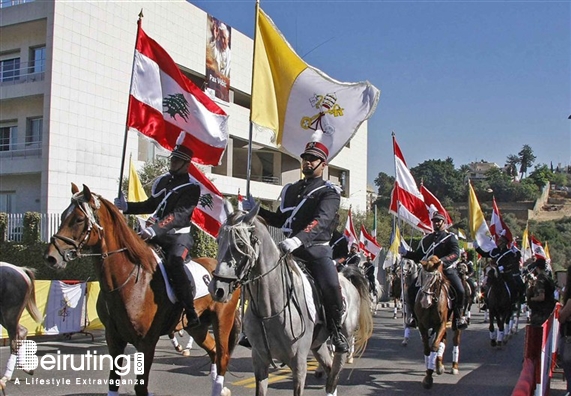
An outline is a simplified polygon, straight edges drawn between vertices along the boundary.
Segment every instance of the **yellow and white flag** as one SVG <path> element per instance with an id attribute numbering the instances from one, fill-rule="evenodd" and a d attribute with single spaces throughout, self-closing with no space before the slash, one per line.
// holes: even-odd
<path id="1" fill-rule="evenodd" d="M 532 250 L 531 250 L 529 234 L 528 228 L 528 224 L 526 224 L 526 227 L 523 233 L 521 246 L 522 262 L 525 263 L 530 259 L 533 257 Z"/>
<path id="2" fill-rule="evenodd" d="M 135 169 L 134 163 L 130 157 L 129 179 L 128 188 L 127 201 L 132 202 L 141 202 L 147 200 L 147 196 L 142 186 L 142 184 Z"/>
<path id="3" fill-rule="evenodd" d="M 471 235 L 472 239 L 476 241 L 479 247 L 486 252 L 488 252 L 496 247 L 490 232 L 474 190 L 471 183 L 469 183 L 469 222 Z"/>
<path id="4" fill-rule="evenodd" d="M 292 48 L 268 16 L 257 5 L 257 28 L 255 34 L 251 121 L 258 129 L 269 129 L 276 135 L 275 143 L 290 154 L 297 157 L 303 152 L 306 144 L 314 139 L 313 135 L 319 136 L 319 140 L 329 149 L 329 161 L 335 157 L 356 132 L 360 125 L 374 113 L 381 92 L 368 82 L 346 83 L 336 81 L 321 71 L 305 63 Z"/>

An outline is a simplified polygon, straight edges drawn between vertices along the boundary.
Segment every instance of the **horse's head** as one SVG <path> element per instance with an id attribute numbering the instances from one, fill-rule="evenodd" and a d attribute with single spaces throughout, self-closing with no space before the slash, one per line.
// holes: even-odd
<path id="1" fill-rule="evenodd" d="M 232 205 L 226 200 L 225 207 L 227 219 L 220 229 L 217 239 L 218 245 L 217 262 L 217 266 L 213 274 L 213 280 L 210 284 L 210 293 L 215 301 L 225 302 L 231 297 L 232 293 L 245 279 L 259 256 L 259 238 L 256 231 L 256 224 L 262 224 L 256 219 L 259 209 L 259 202 L 247 213 L 240 211 L 234 212 Z"/>
<path id="2" fill-rule="evenodd" d="M 438 270 L 442 263 L 439 257 L 435 255 L 431 255 L 427 260 L 424 260 L 420 261 L 421 264 L 425 271 L 429 272 L 433 272 Z"/>
<path id="3" fill-rule="evenodd" d="M 49 266 L 55 269 L 60 269 L 65 268 L 68 262 L 78 258 L 81 254 L 80 252 L 83 247 L 92 246 L 99 242 L 102 238 L 103 228 L 98 224 L 97 211 L 101 204 L 98 196 L 92 194 L 88 187 L 84 185 L 81 192 L 76 185 L 72 183 L 72 196 L 71 203 L 67 209 L 61 214 L 61 224 L 57 233 L 53 235 L 44 255 L 44 258 Z"/>

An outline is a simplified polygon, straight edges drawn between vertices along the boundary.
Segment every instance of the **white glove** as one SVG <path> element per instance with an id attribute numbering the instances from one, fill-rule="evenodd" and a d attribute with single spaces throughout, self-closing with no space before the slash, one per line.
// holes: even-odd
<path id="1" fill-rule="evenodd" d="M 280 250 L 284 253 L 290 253 L 292 252 L 302 245 L 301 241 L 296 237 L 291 237 L 293 238 L 288 238 L 281 242 L 279 245 Z"/>
<path id="2" fill-rule="evenodd" d="M 114 199 L 114 204 L 119 210 L 123 211 L 123 212 L 127 210 L 128 206 L 128 205 L 123 194 L 124 193 L 120 193 L 119 197 Z"/>
<path id="3" fill-rule="evenodd" d="M 256 201 L 255 200 L 251 194 L 248 194 L 248 195 L 244 201 L 243 199 L 242 206 L 243 210 L 245 211 L 249 211 L 256 205 Z"/>
<path id="4" fill-rule="evenodd" d="M 503 266 L 499 266 L 498 269 L 502 274 L 504 271 L 504 267 Z"/>
<path id="5" fill-rule="evenodd" d="M 146 241 L 146 240 L 151 239 L 156 236 L 156 234 L 152 227 L 147 227 L 142 231 L 140 235 L 142 239 Z"/>
<path id="6" fill-rule="evenodd" d="M 400 245 L 399 244 L 398 252 L 399 254 L 404 255 L 407 253 L 408 253 L 408 251 L 404 246 Z"/>

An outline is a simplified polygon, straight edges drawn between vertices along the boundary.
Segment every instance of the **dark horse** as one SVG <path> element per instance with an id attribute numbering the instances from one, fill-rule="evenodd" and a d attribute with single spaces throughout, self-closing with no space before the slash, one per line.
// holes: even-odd
<path id="1" fill-rule="evenodd" d="M 6 372 L 0 380 L 0 387 L 3 393 L 7 383 L 11 378 L 16 365 L 18 353 L 22 354 L 24 348 L 20 348 L 22 341 L 26 339 L 27 333 L 27 329 L 18 323 L 25 308 L 32 318 L 38 323 L 42 321 L 42 316 L 37 307 L 35 300 L 35 294 L 34 275 L 33 270 L 25 267 L 20 267 L 4 262 L 0 262 L 0 324 L 6 328 L 9 337 L 11 354 L 7 364 Z M 24 370 L 30 374 L 33 374 L 33 370 Z"/>
<path id="2" fill-rule="evenodd" d="M 500 347 L 507 343 L 507 336 L 509 335 L 505 333 L 505 325 L 509 323 L 512 313 L 511 297 L 506 283 L 495 266 L 490 266 L 487 275 L 487 283 L 488 287 L 487 296 L 487 302 L 489 314 L 489 320 L 490 342 L 492 347 Z M 498 326 L 497 332 L 494 326 L 494 321 Z"/>
<path id="3" fill-rule="evenodd" d="M 437 374 L 441 374 L 445 371 L 442 360 L 445 348 L 447 323 L 452 312 L 449 299 L 450 284 L 443 274 L 441 260 L 435 256 L 431 256 L 427 261 L 421 261 L 422 268 L 419 275 L 420 281 L 420 289 L 417 295 L 414 309 L 423 344 L 426 366 L 426 374 L 422 382 L 423 387 L 427 389 L 431 388 L 433 384 L 432 374 L 436 370 Z M 452 374 L 458 374 L 458 360 L 461 331 L 455 328 L 453 340 L 453 353 Z M 433 340 L 431 344 L 430 340 L 431 336 Z"/>
<path id="4" fill-rule="evenodd" d="M 93 193 L 85 186 L 81 192 L 73 183 L 71 204 L 62 215 L 60 230 L 52 238 L 45 254 L 46 261 L 52 268 L 64 268 L 70 260 L 86 255 L 81 252 L 83 248 L 91 248 L 93 255 L 101 258 L 95 265 L 101 287 L 97 303 L 97 311 L 104 325 L 107 345 L 114 362 L 116 357 L 123 354 L 128 342 L 144 355 L 144 373 L 137 376 L 136 395 L 148 395 L 148 380 L 157 342 L 160 336 L 173 331 L 181 316 L 182 308 L 180 304 L 173 304 L 168 297 L 164 279 L 151 249 L 127 224 L 123 216 L 112 203 Z M 209 295 L 196 299 L 195 308 L 202 322 L 199 327 L 189 329 L 189 333 L 199 345 L 206 350 L 211 360 L 212 395 L 229 392 L 222 387 L 229 360 L 240 330 L 240 322 L 236 309 L 239 298 L 239 291 L 235 291 L 227 304 L 216 303 Z M 112 367 L 109 376 L 110 382 L 108 395 L 118 395 L 118 367 Z M 200 258 L 195 260 L 211 273 L 216 268 L 216 260 L 211 258 Z M 210 324 L 213 328 L 214 340 L 208 332 Z"/>
<path id="5" fill-rule="evenodd" d="M 390 284 L 389 295 L 391 299 L 393 299 L 394 304 L 393 313 L 393 319 L 397 319 L 397 314 L 400 307 L 401 309 L 401 318 L 403 314 L 402 307 L 402 293 L 403 289 L 402 285 L 403 281 L 400 268 L 394 272 L 389 275 L 389 286 Z"/>

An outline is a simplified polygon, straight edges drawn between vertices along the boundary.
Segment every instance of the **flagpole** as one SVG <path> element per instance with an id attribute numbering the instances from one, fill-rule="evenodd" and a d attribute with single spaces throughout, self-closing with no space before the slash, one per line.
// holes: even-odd
<path id="1" fill-rule="evenodd" d="M 128 133 L 129 128 L 128 126 L 128 122 L 130 111 L 130 96 L 132 91 L 133 83 L 133 78 L 135 66 L 135 60 L 137 48 L 137 44 L 139 36 L 141 29 L 142 20 L 143 16 L 143 10 L 142 8 L 138 16 L 136 40 L 133 52 L 132 71 L 129 92 L 129 98 L 126 117 L 124 138 L 119 180 L 118 193 L 118 197 L 122 196 L 121 195 L 121 190 L 123 179 L 123 175 L 125 164 L 126 152 Z"/>

